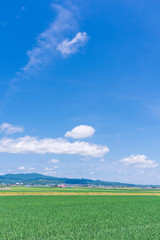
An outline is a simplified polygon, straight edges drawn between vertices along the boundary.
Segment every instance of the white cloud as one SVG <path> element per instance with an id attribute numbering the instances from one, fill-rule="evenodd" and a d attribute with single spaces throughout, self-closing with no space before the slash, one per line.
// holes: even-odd
<path id="1" fill-rule="evenodd" d="M 84 46 L 87 42 L 88 41 L 88 37 L 86 32 L 78 32 L 74 38 L 70 41 L 67 39 L 65 40 L 57 46 L 57 50 L 59 50 L 63 56 L 65 56 L 76 53 L 77 51 L 78 53 L 79 48 Z"/>
<path id="2" fill-rule="evenodd" d="M 15 126 L 11 124 L 7 123 L 2 123 L 0 126 L 0 132 L 3 132 L 8 135 L 18 132 L 23 132 L 24 131 L 24 127 Z"/>
<path id="3" fill-rule="evenodd" d="M 36 45 L 35 43 L 35 47 L 31 48 L 33 49 L 29 51 L 27 53 L 29 60 L 25 67 L 23 67 L 23 71 L 29 73 L 33 70 L 35 70 L 40 66 L 46 64 L 50 59 L 56 52 L 57 51 L 57 47 L 64 37 L 64 35 L 69 33 L 70 32 L 75 31 L 76 27 L 77 27 L 77 23 L 75 19 L 71 10 L 62 7 L 62 6 L 54 4 L 50 4 L 53 9 L 58 11 L 58 17 L 54 21 L 50 23 L 50 25 L 45 31 L 38 35 Z"/>
<path id="4" fill-rule="evenodd" d="M 131 155 L 128 157 L 124 158 L 119 162 L 121 162 L 126 165 L 132 165 L 136 168 L 153 168 L 158 166 L 158 165 L 155 161 L 151 160 L 148 159 L 147 156 L 143 155 L 139 155 L 140 154 L 136 155 Z"/>
<path id="5" fill-rule="evenodd" d="M 95 129 L 93 127 L 86 125 L 80 125 L 78 126 L 77 126 L 70 131 L 68 131 L 65 135 L 65 137 L 69 137 L 71 138 L 78 139 L 87 138 L 93 136 L 95 132 Z"/>
<path id="6" fill-rule="evenodd" d="M 78 141 L 72 143 L 62 138 L 54 139 L 49 138 L 39 139 L 35 137 L 25 136 L 26 137 L 21 137 L 16 139 L 10 138 L 5 137 L 5 138 L 0 139 L 0 152 L 7 153 L 27 154 L 29 153 L 44 154 L 48 153 L 59 154 L 75 154 L 83 156 L 102 157 L 103 157 L 105 153 L 109 152 L 109 148 L 108 147 L 94 144 L 89 144 L 91 143 Z"/>
<path id="7" fill-rule="evenodd" d="M 59 162 L 59 160 L 55 159 L 51 159 L 46 162 L 49 163 L 54 164 Z"/>
<path id="8" fill-rule="evenodd" d="M 25 170 L 25 167 L 21 166 L 22 167 L 16 168 L 19 170 Z"/>

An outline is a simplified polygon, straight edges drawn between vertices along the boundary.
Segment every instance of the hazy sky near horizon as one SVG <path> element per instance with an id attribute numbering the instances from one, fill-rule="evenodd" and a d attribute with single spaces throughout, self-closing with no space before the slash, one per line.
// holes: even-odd
<path id="1" fill-rule="evenodd" d="M 158 0 L 151 1 L 147 0 L 138 1 L 118 0 L 89 0 L 61 1 L 41 0 L 29 1 L 25 0 L 17 1 L 7 0 L 0 3 L 0 64 L 1 68 L 0 75 L 0 174 L 35 172 L 59 177 L 99 179 L 109 181 L 149 184 L 160 184 L 160 86 L 160 69 L 159 65 L 160 59 L 160 4 Z"/>

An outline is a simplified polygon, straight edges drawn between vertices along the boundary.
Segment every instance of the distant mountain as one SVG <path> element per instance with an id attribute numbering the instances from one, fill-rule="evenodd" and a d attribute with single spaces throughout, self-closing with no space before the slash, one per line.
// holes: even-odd
<path id="1" fill-rule="evenodd" d="M 61 184 L 82 185 L 86 185 L 107 186 L 112 186 L 131 187 L 135 187 L 139 185 L 131 184 L 116 182 L 109 182 L 97 180 L 83 179 L 79 179 L 61 178 L 49 176 L 44 175 L 35 173 L 28 173 L 26 174 L 8 174 L 0 176 L 0 184 L 4 183 L 5 184 L 13 184 L 20 183 L 32 185 L 39 185 L 56 184 L 54 185 Z"/>

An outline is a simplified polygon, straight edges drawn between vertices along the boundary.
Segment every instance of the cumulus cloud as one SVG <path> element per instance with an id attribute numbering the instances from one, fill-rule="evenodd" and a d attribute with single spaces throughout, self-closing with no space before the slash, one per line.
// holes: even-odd
<path id="1" fill-rule="evenodd" d="M 24 131 L 24 127 L 15 126 L 11 124 L 7 123 L 2 123 L 0 126 L 0 132 L 2 132 L 8 135 L 19 132 L 23 132 Z"/>
<path id="2" fill-rule="evenodd" d="M 158 165 L 155 161 L 151 160 L 148 159 L 147 156 L 143 155 L 139 155 L 139 154 L 137 155 L 130 155 L 129 157 L 123 158 L 120 162 L 126 165 L 132 165 L 136 168 L 153 168 L 158 166 Z"/>
<path id="3" fill-rule="evenodd" d="M 10 138 L 5 137 L 5 138 L 0 139 L 0 152 L 7 153 L 27 154 L 29 153 L 44 154 L 48 153 L 59 154 L 76 154 L 84 156 L 100 157 L 104 156 L 105 153 L 109 152 L 109 148 L 108 147 L 94 144 L 91 144 L 87 142 L 83 142 L 77 141 L 72 143 L 62 138 L 54 139 L 49 138 L 39 139 L 35 137 L 25 136 L 26 137 L 21 137 L 16 139 Z"/>
<path id="4" fill-rule="evenodd" d="M 22 166 L 16 169 L 20 170 L 25 170 L 25 168 L 26 167 Z"/>
<path id="5" fill-rule="evenodd" d="M 46 162 L 49 163 L 54 164 L 59 162 L 59 160 L 55 159 L 51 159 Z"/>
<path id="6" fill-rule="evenodd" d="M 79 49 L 79 48 L 84 46 L 87 42 L 88 41 L 88 37 L 86 32 L 78 32 L 75 37 L 71 40 L 69 42 L 69 39 L 64 40 L 64 41 L 57 46 L 57 50 L 59 50 L 63 56 L 65 56 L 76 53 Z"/>
<path id="7" fill-rule="evenodd" d="M 70 131 L 69 131 L 65 134 L 65 138 L 66 137 L 77 139 L 87 138 L 93 136 L 95 132 L 95 129 L 93 127 L 86 125 L 81 125 L 77 126 Z"/>

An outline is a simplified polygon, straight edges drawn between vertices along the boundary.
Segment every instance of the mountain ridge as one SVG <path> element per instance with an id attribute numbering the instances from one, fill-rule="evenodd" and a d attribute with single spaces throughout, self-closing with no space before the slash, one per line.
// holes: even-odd
<path id="1" fill-rule="evenodd" d="M 24 173 L 16 174 L 8 173 L 10 174 L 2 175 L 0 177 L 0 184 L 4 183 L 5 184 L 16 184 L 17 182 L 19 183 L 37 185 L 41 185 L 56 184 L 54 185 L 62 184 L 79 185 L 83 185 L 108 186 L 112 186 L 133 187 L 137 187 L 142 186 L 144 185 L 127 183 L 115 182 L 110 182 L 106 181 L 96 180 L 81 178 L 82 179 L 74 178 L 64 178 L 51 176 L 39 174 L 40 173 Z"/>

